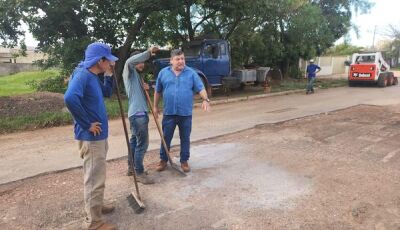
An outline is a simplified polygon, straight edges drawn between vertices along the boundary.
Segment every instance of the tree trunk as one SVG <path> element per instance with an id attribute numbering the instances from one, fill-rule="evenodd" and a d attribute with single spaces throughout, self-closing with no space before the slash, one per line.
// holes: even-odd
<path id="1" fill-rule="evenodd" d="M 124 65 L 126 61 L 129 57 L 132 45 L 134 40 L 138 35 L 141 30 L 142 27 L 147 18 L 148 18 L 149 14 L 145 13 L 141 13 L 134 24 L 130 27 L 128 31 L 128 35 L 124 43 L 118 50 L 117 55 L 119 59 L 116 64 L 116 73 L 120 83 L 122 82 L 122 74 Z"/>
<path id="2" fill-rule="evenodd" d="M 288 76 L 289 65 L 289 61 L 286 59 L 284 59 L 280 64 L 280 69 L 282 73 L 282 77 L 285 78 L 289 77 Z"/>

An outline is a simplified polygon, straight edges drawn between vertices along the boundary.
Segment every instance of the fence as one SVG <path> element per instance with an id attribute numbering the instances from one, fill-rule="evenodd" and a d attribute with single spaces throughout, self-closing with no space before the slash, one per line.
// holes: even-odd
<path id="1" fill-rule="evenodd" d="M 20 72 L 26 71 L 30 71 L 39 70 L 39 67 L 30 63 L 0 63 L 0 76 L 8 75 Z"/>
<path id="2" fill-rule="evenodd" d="M 323 56 L 321 57 L 317 57 L 315 60 L 315 64 L 319 65 L 321 67 L 321 71 L 317 74 L 320 76 L 326 76 L 330 75 L 343 74 L 347 73 L 348 69 L 348 67 L 343 63 L 347 60 L 351 60 L 351 56 Z M 301 59 L 299 62 L 299 67 L 300 69 L 305 71 L 309 62 Z"/>

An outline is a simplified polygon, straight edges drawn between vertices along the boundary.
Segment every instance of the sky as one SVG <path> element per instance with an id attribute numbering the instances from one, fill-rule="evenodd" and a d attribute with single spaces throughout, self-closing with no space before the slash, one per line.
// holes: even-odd
<path id="1" fill-rule="evenodd" d="M 388 25 L 390 24 L 396 27 L 400 28 L 400 0 L 371 0 L 375 5 L 373 6 L 368 14 L 354 15 L 351 22 L 359 28 L 360 34 L 359 38 L 357 38 L 354 32 L 351 32 L 351 43 L 354 45 L 366 47 L 370 47 L 373 45 L 374 37 L 374 30 L 376 25 L 375 47 L 379 41 L 382 40 L 389 39 L 385 35 Z"/>
<path id="2" fill-rule="evenodd" d="M 359 28 L 359 38 L 357 38 L 354 32 L 350 32 L 351 38 L 351 44 L 359 46 L 367 47 L 371 47 L 374 41 L 375 45 L 381 40 L 388 39 L 384 36 L 387 25 L 391 24 L 400 28 L 400 0 L 371 0 L 369 1 L 375 3 L 369 13 L 365 14 L 353 15 L 352 22 L 354 24 Z M 27 46 L 36 47 L 38 43 L 32 36 L 30 33 L 26 33 L 26 42 Z M 376 25 L 376 31 L 375 42 L 374 39 L 374 29 Z"/>

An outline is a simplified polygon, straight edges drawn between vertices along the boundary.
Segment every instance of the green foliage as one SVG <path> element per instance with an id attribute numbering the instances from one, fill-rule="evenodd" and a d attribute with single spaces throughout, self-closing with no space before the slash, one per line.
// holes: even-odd
<path id="1" fill-rule="evenodd" d="M 0 77 L 0 96 L 9 96 L 30 93 L 34 92 L 35 90 L 27 85 L 27 82 L 32 81 L 38 81 L 53 77 L 59 75 L 59 71 L 53 70 L 48 70 L 44 71 L 23 72 L 7 76 Z"/>
<path id="2" fill-rule="evenodd" d="M 40 80 L 34 80 L 26 82 L 27 86 L 28 85 L 36 91 L 44 92 L 44 91 L 48 92 L 61 93 L 65 93 L 67 86 L 64 75 L 59 75 L 57 76 L 48 78 Z"/>
<path id="3" fill-rule="evenodd" d="M 83 52 L 87 44 L 96 40 L 101 40 L 111 45 L 120 58 L 116 71 L 121 74 L 123 63 L 127 58 L 133 45 L 137 48 L 145 48 L 151 44 L 179 46 L 185 42 L 208 37 L 227 39 L 232 43 L 233 65 L 238 66 L 249 64 L 268 65 L 274 67 L 279 66 L 286 76 L 290 66 L 297 65 L 299 58 L 309 58 L 322 53 L 339 38 L 346 34 L 351 25 L 352 8 L 366 12 L 371 6 L 369 0 L 262 0 L 247 1 L 241 0 L 193 0 L 189 1 L 167 0 L 99 0 L 9 0 L 0 3 L 0 40 L 10 46 L 15 46 L 19 37 L 23 34 L 19 26 L 23 22 L 28 24 L 30 30 L 39 42 L 39 48 L 48 54 L 49 59 L 40 63 L 43 67 L 60 66 L 63 74 L 69 74 L 83 57 Z"/>
<path id="4" fill-rule="evenodd" d="M 363 47 L 355 46 L 349 44 L 343 43 L 330 48 L 325 52 L 325 55 L 339 56 L 352 55 L 353 53 L 357 53 L 361 52 L 364 48 Z"/>
<path id="5" fill-rule="evenodd" d="M 0 117 L 0 133 L 8 133 L 23 130 L 30 130 L 58 126 L 72 124 L 73 119 L 70 113 L 61 111 L 53 112 L 44 112 L 36 115 L 26 115 L 14 117 Z M 116 118 L 120 117 L 120 113 L 118 105 L 118 101 L 115 99 L 106 99 L 105 102 L 106 107 L 109 118 Z M 127 112 L 127 100 L 123 100 L 124 111 Z"/>
<path id="6" fill-rule="evenodd" d="M 24 33 L 20 27 L 23 16 L 20 10 L 19 3 L 18 1 L 0 1 L 0 37 L 1 45 L 7 47 L 14 47 L 18 44 L 18 40 Z"/>
<path id="7" fill-rule="evenodd" d="M 72 118 L 70 114 L 66 112 L 44 112 L 34 116 L 27 115 L 27 116 L 8 117 L 4 117 L 0 118 L 0 133 L 8 133 L 21 130 L 32 130 L 34 129 L 58 126 L 72 123 Z"/>

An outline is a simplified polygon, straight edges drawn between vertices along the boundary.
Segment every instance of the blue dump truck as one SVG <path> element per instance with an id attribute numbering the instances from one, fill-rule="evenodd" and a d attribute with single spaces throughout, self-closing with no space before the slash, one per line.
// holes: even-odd
<path id="1" fill-rule="evenodd" d="M 247 85 L 262 84 L 266 84 L 269 73 L 271 69 L 267 67 L 262 67 L 250 69 L 232 70 L 231 67 L 230 46 L 227 41 L 219 39 L 206 39 L 202 40 L 194 41 L 188 43 L 182 47 L 185 54 L 186 65 L 194 69 L 198 74 L 202 80 L 209 95 L 211 95 L 213 89 L 217 88 L 232 89 L 239 88 Z M 154 79 L 156 79 L 160 70 L 169 65 L 169 58 L 154 59 Z"/>

